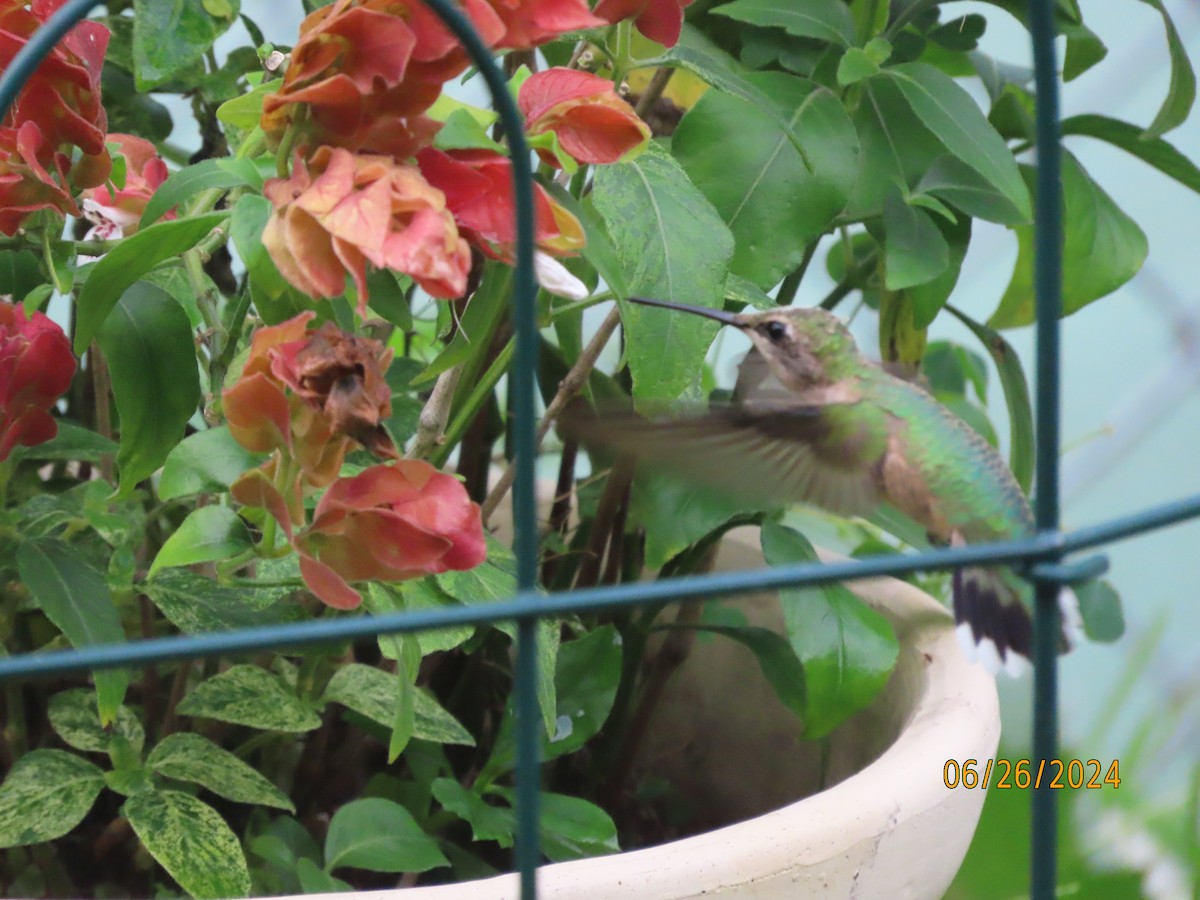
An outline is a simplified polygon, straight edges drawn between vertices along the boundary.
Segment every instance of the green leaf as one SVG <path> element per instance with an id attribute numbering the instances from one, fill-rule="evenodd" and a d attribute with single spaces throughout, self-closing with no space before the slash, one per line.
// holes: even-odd
<path id="1" fill-rule="evenodd" d="M 711 40 L 699 30 L 685 21 L 677 44 L 657 58 L 639 60 L 638 68 L 682 68 L 697 75 L 705 82 L 718 90 L 743 98 L 770 116 L 782 127 L 794 146 L 801 147 L 798 134 L 787 123 L 786 116 L 772 104 L 771 99 L 754 85 L 749 78 L 750 71 Z"/>
<path id="2" fill-rule="evenodd" d="M 1028 384 L 1018 356 L 1009 343 L 996 331 L 968 317 L 952 306 L 948 310 L 974 333 L 987 350 L 996 365 L 1004 395 L 1010 423 L 1010 450 L 1009 467 L 1024 492 L 1028 494 L 1031 487 L 1035 462 L 1035 441 L 1032 406 Z"/>
<path id="3" fill-rule="evenodd" d="M 579 797 L 542 791 L 539 796 L 539 836 L 542 852 L 553 862 L 562 862 L 620 852 L 615 824 L 604 810 L 592 803 Z M 509 789 L 494 788 L 494 792 L 506 798 L 510 804 L 515 804 L 515 793 Z M 516 814 L 510 810 L 506 813 L 512 818 Z"/>
<path id="4" fill-rule="evenodd" d="M 938 219 L 935 223 L 948 247 L 949 263 L 942 273 L 928 282 L 912 287 L 908 292 L 912 304 L 913 326 L 918 329 L 926 329 L 932 323 L 951 295 L 959 279 L 961 268 L 969 246 L 973 219 L 962 215 L 957 222 Z"/>
<path id="5" fill-rule="evenodd" d="M 979 172 L 955 156 L 946 154 L 935 159 L 918 182 L 915 192 L 935 195 L 971 216 L 1010 226 L 1026 224 L 1029 218 L 1012 201 L 989 184 Z"/>
<path id="6" fill-rule="evenodd" d="M 0 294 L 8 294 L 14 298 L 22 298 L 44 284 L 44 278 L 38 256 L 27 250 L 6 250 L 0 253 Z"/>
<path id="7" fill-rule="evenodd" d="M 407 810 L 395 802 L 380 798 L 368 798 L 351 802 L 339 808 L 330 821 L 325 844 L 325 868 L 327 872 L 343 867 L 350 867 L 382 872 L 422 872 L 450 864 L 434 840 L 426 834 Z"/>
<path id="8" fill-rule="evenodd" d="M 482 565 L 463 571 L 449 571 L 433 576 L 437 586 L 451 596 L 466 604 L 493 602 L 510 599 L 517 592 L 516 571 L 516 560 L 511 550 L 489 535 L 487 541 L 487 559 Z"/>
<path id="9" fill-rule="evenodd" d="M 270 781 L 242 760 L 201 735 L 188 733 L 175 733 L 164 738 L 147 756 L 146 765 L 161 775 L 183 781 L 196 783 L 224 798 L 239 802 L 274 807 L 295 813 L 295 808 L 289 798 Z"/>
<path id="10" fill-rule="evenodd" d="M 1140 128 L 1129 123 L 1102 115 L 1086 114 L 1069 117 L 1062 121 L 1060 126 L 1062 135 L 1081 135 L 1103 140 L 1131 154 L 1194 191 L 1200 192 L 1200 168 L 1163 138 L 1148 139 Z"/>
<path id="11" fill-rule="evenodd" d="M 194 898 L 224 898 L 248 896 L 251 884 L 248 867 L 238 839 L 223 818 L 212 807 L 183 792 L 151 790 L 132 795 L 124 804 L 122 812 L 145 848 L 184 890 Z"/>
<path id="12" fill-rule="evenodd" d="M 612 625 L 604 625 L 558 647 L 554 678 L 557 707 L 551 721 L 552 729 L 542 738 L 541 759 L 545 761 L 576 750 L 593 737 L 606 721 L 614 702 L 621 675 L 622 652 L 618 635 Z M 478 783 L 489 784 L 513 767 L 516 750 L 515 728 L 516 720 L 511 695 L 493 751 L 479 776 Z M 539 635 L 539 646 L 545 642 L 545 635 Z"/>
<path id="13" fill-rule="evenodd" d="M 415 696 L 417 689 L 415 683 L 418 676 L 422 655 L 416 636 L 412 634 L 394 635 L 394 641 L 399 644 L 400 651 L 396 673 L 391 679 L 396 685 L 396 701 L 393 706 L 387 759 L 389 764 L 395 762 L 413 737 L 415 722 Z"/>
<path id="14" fill-rule="evenodd" d="M 448 344 L 423 371 L 412 379 L 412 384 L 417 385 L 431 381 L 443 372 L 466 361 L 474 355 L 480 355 L 485 352 L 500 320 L 508 308 L 509 300 L 508 292 L 511 282 L 511 270 L 506 268 L 488 267 L 480 287 L 469 300 L 458 327 Z"/>
<path id="15" fill-rule="evenodd" d="M 780 701 L 798 716 L 803 716 L 806 706 L 806 672 L 792 645 L 784 637 L 766 628 L 742 625 L 727 625 L 709 622 L 701 622 L 685 626 L 697 630 L 721 635 L 740 643 L 753 653 L 764 676 L 771 685 Z"/>
<path id="16" fill-rule="evenodd" d="M 114 52 L 114 42 L 110 42 L 101 79 L 101 92 L 107 117 L 109 133 L 137 134 L 153 142 L 165 141 L 169 137 L 173 127 L 170 111 L 151 96 L 140 94 L 136 91 L 132 74 L 124 68 L 124 63 L 115 65 Z M 108 23 L 127 22 L 132 31 L 133 19 L 125 17 L 108 17 Z"/>
<path id="17" fill-rule="evenodd" d="M 1125 623 L 1120 596 L 1111 583 L 1105 580 L 1094 580 L 1073 588 L 1079 604 L 1085 633 L 1090 640 L 1105 643 L 1111 643 L 1119 639 L 1125 632 Z"/>
<path id="18" fill-rule="evenodd" d="M 280 274 L 262 241 L 262 232 L 274 209 L 272 203 L 264 197 L 254 194 L 245 194 L 237 201 L 232 210 L 230 222 L 230 237 L 239 256 L 246 266 L 256 310 L 267 324 L 277 324 L 309 308 L 310 304 Z"/>
<path id="19" fill-rule="evenodd" d="M 480 795 L 462 786 L 459 782 L 449 778 L 437 778 L 431 784 L 431 794 L 443 807 L 471 825 L 473 841 L 496 841 L 502 849 L 513 846 L 513 818 L 503 810 L 491 805 Z"/>
<path id="20" fill-rule="evenodd" d="M 38 606 L 75 647 L 124 642 L 125 637 L 118 613 L 103 577 L 72 547 L 51 537 L 21 542 L 17 548 L 18 575 Z M 110 670 L 93 673 L 101 722 L 106 725 L 115 720 L 129 681 L 129 673 L 123 670 Z"/>
<path id="21" fill-rule="evenodd" d="M 299 605 L 280 600 L 278 592 L 257 592 L 243 588 L 223 587 L 211 579 L 186 569 L 168 569 L 158 574 L 153 580 L 140 586 L 170 622 L 186 634 L 221 631 L 301 620 L 307 615 Z M 260 571 L 265 563 L 259 563 Z"/>
<path id="22" fill-rule="evenodd" d="M 1063 220 L 1064 224 L 1062 306 L 1064 316 L 1070 315 L 1097 299 L 1111 293 L 1131 279 L 1140 269 L 1148 253 L 1148 244 L 1144 233 L 1089 176 L 1073 155 L 1064 151 L 1062 162 Z M 1017 227 L 1018 255 L 1011 281 L 988 323 L 992 328 L 1005 329 L 1030 324 L 1035 318 L 1034 273 L 1035 238 L 1033 226 Z M 1034 169 L 1023 167 L 1026 177 L 1033 183 Z"/>
<path id="23" fill-rule="evenodd" d="M 162 569 L 232 558 L 251 548 L 253 543 L 247 526 L 232 508 L 214 505 L 201 507 L 191 512 L 178 528 L 163 544 L 150 567 L 146 578 L 151 579 Z"/>
<path id="24" fill-rule="evenodd" d="M 136 282 L 124 292 L 96 337 L 109 367 L 114 397 L 121 423 L 120 447 L 117 458 L 120 477 L 118 496 L 128 497 L 138 483 L 156 471 L 179 441 L 200 400 L 200 387 L 192 331 L 185 313 L 168 293 L 146 282 Z"/>
<path id="25" fill-rule="evenodd" d="M 550 737 L 544 758 L 548 759 L 576 750 L 598 733 L 611 711 L 621 677 L 622 651 L 620 637 L 613 626 L 607 624 L 598 627 L 576 639 L 562 644 L 559 648 L 555 681 L 557 688 L 557 714 L 554 734 Z"/>
<path id="26" fill-rule="evenodd" d="M 236 665 L 198 685 L 177 707 L 180 714 L 224 721 L 260 729 L 297 733 L 310 731 L 320 726 L 320 718 L 306 702 L 279 676 L 253 665 Z"/>
<path id="27" fill-rule="evenodd" d="M 858 171 L 854 189 L 843 217 L 853 220 L 869 218 L 881 213 L 884 197 L 894 187 L 915 185 L 935 160 L 946 153 L 945 147 L 915 114 L 893 80 L 882 75 L 865 80 L 859 84 L 860 101 L 851 113 L 860 144 Z"/>
<path id="28" fill-rule="evenodd" d="M 365 605 L 372 615 L 379 615 L 406 610 L 438 608 L 458 604 L 457 600 L 439 589 L 432 577 L 387 585 L 371 583 L 364 598 Z M 463 644 L 475 633 L 474 626 L 458 626 L 422 632 L 416 635 L 423 655 L 453 649 Z M 378 639 L 379 646 L 386 659 L 398 659 L 402 650 L 395 636 L 381 635 Z"/>
<path id="29" fill-rule="evenodd" d="M 983 402 L 987 403 L 988 374 L 987 365 L 983 357 L 959 344 L 943 340 L 929 342 L 922 364 L 922 371 L 928 381 L 931 391 L 946 392 L 966 397 L 968 384 L 973 388 L 976 396 Z"/>
<path id="30" fill-rule="evenodd" d="M 733 2 L 714 7 L 709 12 L 761 27 L 783 28 L 792 37 L 812 38 L 843 46 L 850 46 L 855 41 L 855 29 L 853 19 L 846 4 L 838 0 L 806 0 L 802 4 L 790 0 L 735 0 Z"/>
<path id="31" fill-rule="evenodd" d="M 118 448 L 116 443 L 105 437 L 73 423 L 61 419 L 57 421 L 57 435 L 46 443 L 31 447 L 18 446 L 13 453 L 23 459 L 58 460 L 75 460 L 97 463 L 103 456 L 116 453 Z"/>
<path id="32" fill-rule="evenodd" d="M 1154 120 L 1141 136 L 1148 141 L 1159 138 L 1185 121 L 1194 103 L 1196 94 L 1196 77 L 1188 57 L 1187 50 L 1162 0 L 1141 0 L 1160 12 L 1164 22 L 1171 64 L 1171 74 L 1168 92 Z"/>
<path id="33" fill-rule="evenodd" d="M 726 301 L 743 304 L 753 309 L 760 310 L 775 309 L 778 305 L 774 298 L 747 280 L 736 275 L 731 274 L 726 280 L 724 295 Z"/>
<path id="34" fill-rule="evenodd" d="M 1075 23 L 1060 22 L 1060 31 L 1066 38 L 1066 48 L 1063 65 L 1063 80 L 1068 82 L 1073 80 L 1104 59 L 1108 51 L 1102 39 L 1081 22 Z"/>
<path id="35" fill-rule="evenodd" d="M 249 452 L 235 441 L 226 425 L 191 434 L 177 445 L 166 458 L 157 487 L 157 496 L 163 501 L 205 492 L 210 493 L 223 492 L 243 473 L 264 461 L 264 455 Z"/>
<path id="36" fill-rule="evenodd" d="M 396 676 L 366 664 L 352 663 L 338 669 L 327 684 L 321 703 L 337 702 L 386 728 L 392 728 L 400 695 Z M 441 744 L 475 746 L 475 739 L 427 690 L 418 688 L 413 695 L 413 737 Z"/>
<path id="37" fill-rule="evenodd" d="M 320 893 L 328 894 L 354 891 L 353 887 L 348 883 L 329 874 L 320 868 L 311 859 L 303 858 L 297 861 L 295 869 L 302 891 L 307 894 Z"/>
<path id="38" fill-rule="evenodd" d="M 719 308 L 723 306 L 723 287 L 734 248 L 732 235 L 706 197 L 693 185 L 680 165 L 652 146 L 634 161 L 602 167 L 595 173 L 594 203 L 605 221 L 624 271 L 626 285 L 632 294 Z M 633 382 L 634 397 L 640 401 L 676 398 L 698 383 L 698 371 L 718 326 L 698 316 L 682 316 L 622 302 L 622 315 L 627 337 L 626 351 Z"/>
<path id="39" fill-rule="evenodd" d="M 11 847 L 42 843 L 66 834 L 82 821 L 105 785 L 103 771 L 92 763 L 73 754 L 54 749 L 38 749 L 25 754 L 12 767 L 0 788 L 0 847 Z"/>
<path id="40" fill-rule="evenodd" d="M 615 824 L 609 814 L 593 803 L 575 796 L 546 792 L 542 792 L 539 801 L 540 811 L 539 834 L 543 853 L 554 863 L 620 852 Z"/>
<path id="41" fill-rule="evenodd" d="M 50 699 L 48 710 L 49 721 L 56 734 L 67 744 L 76 749 L 93 752 L 107 752 L 114 738 L 119 737 L 137 752 L 144 746 L 144 729 L 138 717 L 124 705 L 118 708 L 114 723 L 107 730 L 100 720 L 94 692 L 80 688 L 61 691 Z"/>
<path id="42" fill-rule="evenodd" d="M 844 87 L 855 84 L 880 72 L 880 66 L 863 48 L 851 47 L 843 55 L 838 65 L 836 76 L 838 85 Z"/>
<path id="43" fill-rule="evenodd" d="M 223 0 L 231 14 L 215 16 L 207 9 L 205 0 L 134 0 L 133 59 L 135 80 L 138 92 L 146 92 L 176 76 L 197 62 L 219 36 L 226 31 L 236 18 L 240 7 L 238 0 Z"/>
<path id="44" fill-rule="evenodd" d="M 1033 217 L 1030 196 L 1011 152 L 968 93 L 952 79 L 933 67 L 922 63 L 905 63 L 886 69 L 878 78 L 890 80 L 896 85 L 914 113 L 948 150 L 952 154 L 973 169 L 1013 205 L 1023 220 L 1028 221 Z"/>
<path id="45" fill-rule="evenodd" d="M 94 264 L 79 295 L 74 347 L 77 356 L 84 353 L 121 297 L 143 274 L 162 261 L 175 258 L 191 248 L 228 218 L 227 212 L 215 212 L 204 215 L 156 223 L 127 237 Z"/>
<path id="46" fill-rule="evenodd" d="M 189 276 L 184 266 L 184 261 L 181 259 L 172 263 L 165 263 L 147 272 L 141 280 L 160 288 L 170 295 L 184 311 L 193 331 L 199 331 L 207 327 L 198 303 L 196 282 Z M 212 296 L 217 296 L 219 289 L 207 273 L 200 274 L 201 291 L 213 291 Z"/>
<path id="47" fill-rule="evenodd" d="M 586 239 L 583 255 L 617 297 L 626 298 L 630 293 L 625 283 L 623 271 L 614 245 L 603 220 L 596 210 L 591 193 L 573 209 L 584 228 Z"/>
<path id="48" fill-rule="evenodd" d="M 170 210 L 200 191 L 211 189 L 225 189 L 254 183 L 259 178 L 257 170 L 249 159 L 234 160 L 211 158 L 188 166 L 174 172 L 157 188 L 147 204 L 140 220 L 139 229 L 149 226 Z"/>
<path id="49" fill-rule="evenodd" d="M 887 681 L 898 657 L 899 646 L 889 621 L 839 583 L 818 588 L 780 589 L 789 643 L 803 664 L 807 687 L 803 717 L 805 738 L 814 739 L 825 736 L 852 714 L 868 705 Z M 772 566 L 819 561 L 814 549 L 801 533 L 771 522 L 764 523 L 761 534 L 764 557 Z"/>
<path id="50" fill-rule="evenodd" d="M 885 198 L 883 210 L 883 222 L 886 235 L 885 248 L 885 286 L 894 291 L 929 282 L 945 271 L 949 264 L 949 250 L 947 242 L 935 223 L 925 211 L 910 206 L 898 189 L 893 189 Z"/>
<path id="51" fill-rule="evenodd" d="M 687 480 L 656 472 L 641 472 L 633 485 L 630 503 L 630 516 L 632 521 L 643 526 L 646 534 L 645 565 L 649 569 L 658 569 L 682 551 L 704 538 L 739 514 L 754 511 L 752 507 L 725 493 L 711 490 Z"/>
<path id="52" fill-rule="evenodd" d="M 246 132 L 253 131 L 259 124 L 266 95 L 278 92 L 282 85 L 282 79 L 275 79 L 255 86 L 245 93 L 225 101 L 217 108 L 216 118 L 223 123 Z"/>
<path id="53" fill-rule="evenodd" d="M 836 95 L 812 82 L 782 73 L 757 73 L 747 77 L 784 111 L 788 126 L 801 136 L 808 164 L 773 117 L 740 98 L 709 91 L 683 117 L 673 137 L 671 151 L 693 183 L 708 198 L 735 237 L 735 247 L 729 270 L 766 290 L 799 264 L 808 245 L 821 236 L 845 207 L 854 186 L 858 165 L 858 143 L 852 122 Z"/>

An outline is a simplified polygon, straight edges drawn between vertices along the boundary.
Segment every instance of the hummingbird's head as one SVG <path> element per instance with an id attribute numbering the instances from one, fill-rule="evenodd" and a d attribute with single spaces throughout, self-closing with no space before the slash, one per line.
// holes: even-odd
<path id="1" fill-rule="evenodd" d="M 792 390 L 801 390 L 837 380 L 862 359 L 857 347 L 844 322 L 823 309 L 789 307 L 764 312 L 736 314 L 730 322 L 749 336 L 777 379 Z"/>

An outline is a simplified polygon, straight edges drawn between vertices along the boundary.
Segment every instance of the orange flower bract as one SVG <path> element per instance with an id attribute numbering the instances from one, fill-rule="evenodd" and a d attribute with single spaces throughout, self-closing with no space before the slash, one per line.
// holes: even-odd
<path id="1" fill-rule="evenodd" d="M 684 16 L 683 10 L 695 0 L 600 0 L 594 11 L 596 15 L 610 23 L 616 23 L 632 17 L 636 29 L 646 37 L 667 47 L 674 47 L 677 43 L 681 33 Z"/>
<path id="2" fill-rule="evenodd" d="M 515 249 L 515 210 L 510 159 L 488 150 L 455 150 L 447 152 L 428 148 L 417 156 L 420 169 L 429 182 L 444 191 L 447 205 L 464 236 L 489 256 L 511 263 Z M 535 243 L 543 251 L 556 256 L 570 255 L 582 249 L 586 240 L 582 226 L 576 217 L 555 201 L 543 187 L 534 183 Z"/>
<path id="3" fill-rule="evenodd" d="M 348 582 L 373 580 L 398 581 L 453 570 L 467 570 L 482 563 L 487 556 L 479 506 L 470 500 L 461 482 L 421 461 L 403 459 L 393 464 L 373 466 L 352 477 L 336 480 L 318 501 L 311 526 L 296 538 L 302 576 L 309 587 L 326 604 L 343 609 L 357 607 L 362 597 Z"/>
<path id="4" fill-rule="evenodd" d="M 587 164 L 605 164 L 619 161 L 645 147 L 651 138 L 650 128 L 635 113 L 631 106 L 617 95 L 610 81 L 592 74 L 562 67 L 555 67 L 532 75 L 521 84 L 518 96 L 519 107 L 526 120 L 528 133 L 534 135 L 549 131 L 554 132 L 562 149 L 574 159 Z M 560 164 L 551 152 L 538 150 L 542 160 L 556 167 Z"/>
<path id="5" fill-rule="evenodd" d="M 334 297 L 343 293 L 345 274 L 349 273 L 358 291 L 358 311 L 365 319 L 367 306 L 366 263 L 406 274 L 434 297 L 450 298 L 462 295 L 470 267 L 470 249 L 457 230 L 442 191 L 430 185 L 416 167 L 396 163 L 391 157 L 350 153 L 346 149 L 321 147 L 306 164 L 298 159 L 290 178 L 269 180 L 263 191 L 276 207 L 263 232 L 263 242 L 285 279 L 312 297 Z"/>

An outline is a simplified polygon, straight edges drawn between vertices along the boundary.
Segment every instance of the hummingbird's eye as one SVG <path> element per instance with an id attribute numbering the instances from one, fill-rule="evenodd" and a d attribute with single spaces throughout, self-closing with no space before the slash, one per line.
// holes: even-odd
<path id="1" fill-rule="evenodd" d="M 769 339 L 774 342 L 778 342 L 784 339 L 787 334 L 787 326 L 782 322 L 777 320 L 773 320 L 766 323 L 764 330 Z"/>

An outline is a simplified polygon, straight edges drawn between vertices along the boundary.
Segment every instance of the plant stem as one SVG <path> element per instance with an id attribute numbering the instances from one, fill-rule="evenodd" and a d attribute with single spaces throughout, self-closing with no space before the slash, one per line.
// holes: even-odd
<path id="1" fill-rule="evenodd" d="M 847 296 L 855 290 L 861 287 L 864 279 L 874 267 L 877 261 L 877 252 L 872 252 L 865 257 L 859 265 L 852 268 L 842 280 L 826 296 L 819 304 L 820 308 L 827 310 L 832 310 Z"/>
<path id="2" fill-rule="evenodd" d="M 515 350 L 515 341 L 510 338 L 487 370 L 467 397 L 458 413 L 454 418 L 441 441 L 429 460 L 438 468 L 443 467 L 453 448 L 459 441 L 500 379 L 507 371 Z"/>
<path id="3" fill-rule="evenodd" d="M 632 60 L 631 50 L 632 40 L 632 22 L 627 19 L 616 24 L 612 57 L 613 81 L 618 88 L 624 80 Z"/>
<path id="4" fill-rule="evenodd" d="M 658 69 L 653 76 L 644 93 L 640 96 L 634 109 L 636 116 L 644 119 L 647 113 L 651 110 L 661 97 L 664 90 L 675 72 L 674 68 L 663 67 Z"/>
<path id="5" fill-rule="evenodd" d="M 158 732 L 159 741 L 174 731 L 178 721 L 176 710 L 178 704 L 183 698 L 191 672 L 192 664 L 190 660 L 179 663 L 174 677 L 163 720 Z"/>
<path id="6" fill-rule="evenodd" d="M 601 353 L 620 322 L 620 311 L 615 305 L 591 341 L 581 354 L 579 358 L 560 384 L 557 393 L 548 406 L 537 429 L 535 440 L 535 449 L 539 447 L 555 418 L 573 397 L 578 394 L 585 384 Z M 510 464 L 482 504 L 483 519 L 486 523 L 515 480 L 515 464 Z"/>
<path id="7" fill-rule="evenodd" d="M 418 427 L 413 445 L 408 455 L 414 459 L 422 459 L 427 457 L 445 440 L 444 434 L 457 385 L 462 373 L 462 366 L 456 366 L 441 373 L 418 419 Z"/>
<path id="8" fill-rule="evenodd" d="M 111 240 L 92 240 L 64 241 L 64 243 L 72 246 L 77 254 L 99 256 L 111 250 L 119 243 L 119 239 Z M 30 249 L 41 250 L 41 240 L 34 240 L 29 237 L 28 233 L 20 231 L 14 236 L 0 236 L 0 250 L 15 249 L 13 250 Z"/>
<path id="9" fill-rule="evenodd" d="M 686 659 L 695 640 L 694 626 L 699 620 L 703 604 L 696 601 L 686 601 L 681 604 L 675 621 L 648 667 L 636 705 L 620 740 L 620 750 L 602 794 L 618 798 L 622 792 L 652 719 L 671 676 Z"/>
<path id="10" fill-rule="evenodd" d="M 807 248 L 799 266 L 786 276 L 782 282 L 776 298 L 779 306 L 788 306 L 792 305 L 801 282 L 815 254 L 819 240 L 812 242 Z"/>
<path id="11" fill-rule="evenodd" d="M 624 454 L 618 456 L 609 474 L 599 501 L 588 539 L 587 547 L 582 558 L 576 580 L 576 588 L 595 586 L 598 581 L 605 553 L 620 506 L 625 503 L 634 474 L 635 462 L 631 456 Z"/>
<path id="12" fill-rule="evenodd" d="M 577 456 L 578 446 L 574 440 L 568 439 L 563 443 L 555 492 L 549 516 L 548 533 L 565 538 L 567 531 L 573 490 L 575 466 Z M 541 583 L 545 585 L 552 584 L 557 573 L 562 557 L 556 553 L 548 553 L 543 564 Z"/>
<path id="13" fill-rule="evenodd" d="M 93 388 L 96 430 L 102 436 L 111 440 L 113 436 L 110 399 L 111 379 L 106 361 L 97 343 L 93 341 L 90 348 L 89 365 Z M 111 454 L 104 454 L 100 460 L 99 466 L 102 477 L 111 483 L 114 475 L 114 461 Z"/>
<path id="14" fill-rule="evenodd" d="M 302 104 L 295 107 L 295 112 L 281 139 L 275 155 L 277 175 L 281 178 L 286 178 L 290 176 L 289 158 L 294 144 L 298 135 L 299 128 L 305 116 L 306 107 Z"/>

